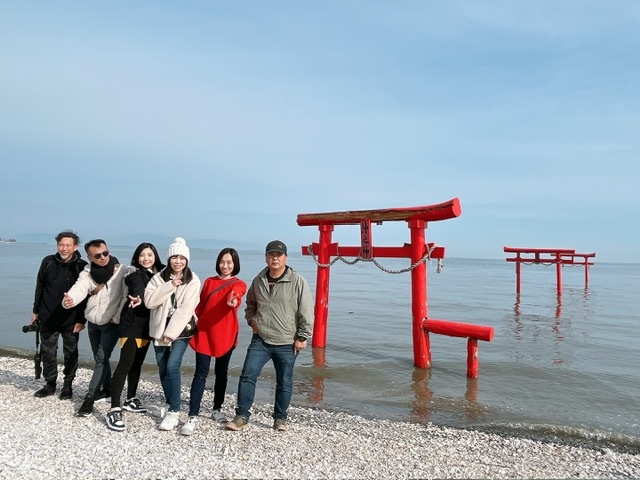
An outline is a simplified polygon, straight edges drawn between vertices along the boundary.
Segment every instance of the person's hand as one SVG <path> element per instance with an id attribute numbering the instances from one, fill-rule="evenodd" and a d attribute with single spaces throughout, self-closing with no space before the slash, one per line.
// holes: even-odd
<path id="1" fill-rule="evenodd" d="M 239 297 L 232 291 L 229 295 L 227 302 L 227 305 L 233 308 L 234 308 L 238 305 L 239 301 Z"/>
<path id="2" fill-rule="evenodd" d="M 173 339 L 167 336 L 163 336 L 161 340 L 162 343 L 167 344 L 167 345 L 172 343 L 173 341 Z"/>
<path id="3" fill-rule="evenodd" d="M 38 320 L 38 314 L 33 314 L 31 320 L 31 322 L 30 322 L 32 325 L 36 323 Z"/>
<path id="4" fill-rule="evenodd" d="M 301 342 L 300 340 L 296 339 L 294 342 L 294 352 L 297 354 L 307 346 L 307 341 Z"/>
<path id="5" fill-rule="evenodd" d="M 172 280 L 171 281 L 172 285 L 176 287 L 183 284 L 182 279 L 183 276 L 181 271 L 180 273 L 176 274 Z"/>
<path id="6" fill-rule="evenodd" d="M 134 308 L 138 306 L 142 303 L 140 296 L 135 296 L 128 295 L 129 301 L 130 299 L 129 307 Z"/>
<path id="7" fill-rule="evenodd" d="M 75 303 L 72 297 L 69 296 L 67 292 L 65 292 L 63 302 L 66 308 L 71 308 L 75 306 Z"/>
<path id="8" fill-rule="evenodd" d="M 84 329 L 85 327 L 85 325 L 81 323 L 75 323 L 73 329 L 73 333 L 78 333 Z"/>

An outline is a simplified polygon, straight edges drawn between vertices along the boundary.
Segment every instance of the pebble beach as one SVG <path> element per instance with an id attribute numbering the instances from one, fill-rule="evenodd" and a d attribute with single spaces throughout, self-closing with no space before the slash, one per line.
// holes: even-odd
<path id="1" fill-rule="evenodd" d="M 640 478 L 640 456 L 639 452 L 593 444 L 509 436 L 505 433 L 458 429 L 432 425 L 368 419 L 348 414 L 296 406 L 294 397 L 289 412 L 289 431 L 281 432 L 272 431 L 271 404 L 255 404 L 249 427 L 239 432 L 228 431 L 210 418 L 213 393 L 206 391 L 197 429 L 192 436 L 181 436 L 178 431 L 164 432 L 157 429 L 159 418 L 151 412 L 144 414 L 125 413 L 125 432 L 113 432 L 106 427 L 104 417 L 109 408 L 108 403 L 96 403 L 93 415 L 85 418 L 74 416 L 86 391 L 91 372 L 85 368 L 79 369 L 74 385 L 74 399 L 61 401 L 57 395 L 39 399 L 32 395 L 44 382 L 33 378 L 33 362 L 27 359 L 3 355 L 0 359 L 0 411 L 3 421 L 0 425 L 0 478 L 5 479 L 143 479 L 290 478 L 294 479 L 443 478 Z M 159 406 L 163 403 L 159 383 L 141 380 L 138 394 L 145 405 Z M 181 421 L 186 421 L 189 379 L 183 378 L 183 409 Z M 232 418 L 235 395 L 228 395 L 222 410 Z"/>

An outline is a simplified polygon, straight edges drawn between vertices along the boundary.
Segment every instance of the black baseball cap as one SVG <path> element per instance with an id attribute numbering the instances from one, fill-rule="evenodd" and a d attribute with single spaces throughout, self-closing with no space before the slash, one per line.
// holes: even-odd
<path id="1" fill-rule="evenodd" d="M 267 254 L 271 252 L 278 252 L 286 255 L 287 253 L 287 249 L 286 245 L 282 242 L 278 240 L 273 240 L 267 244 L 265 252 Z"/>

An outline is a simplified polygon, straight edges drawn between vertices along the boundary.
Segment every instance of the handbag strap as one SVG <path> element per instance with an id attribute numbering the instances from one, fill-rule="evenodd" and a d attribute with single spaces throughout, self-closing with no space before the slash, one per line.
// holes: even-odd
<path id="1" fill-rule="evenodd" d="M 210 297 L 215 293 L 221 289 L 237 281 L 237 279 L 235 278 L 231 280 L 220 285 L 214 289 L 208 294 L 206 299 L 204 303 L 206 307 L 206 305 Z"/>
<path id="2" fill-rule="evenodd" d="M 177 308 L 177 304 L 175 291 L 171 296 L 172 306 L 175 310 Z"/>

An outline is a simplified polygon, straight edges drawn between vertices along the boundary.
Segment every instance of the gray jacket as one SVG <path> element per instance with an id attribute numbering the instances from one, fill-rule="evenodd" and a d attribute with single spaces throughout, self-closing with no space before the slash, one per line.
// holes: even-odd
<path id="1" fill-rule="evenodd" d="M 267 276 L 269 270 L 266 266 L 253 280 L 246 294 L 245 318 L 250 325 L 253 319 L 259 335 L 267 344 L 278 345 L 294 344 L 296 336 L 311 337 L 313 326 L 313 301 L 310 289 L 305 279 L 290 267 L 287 267 L 285 274 L 279 279 L 270 293 Z"/>

